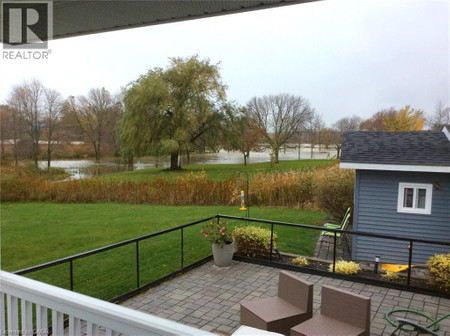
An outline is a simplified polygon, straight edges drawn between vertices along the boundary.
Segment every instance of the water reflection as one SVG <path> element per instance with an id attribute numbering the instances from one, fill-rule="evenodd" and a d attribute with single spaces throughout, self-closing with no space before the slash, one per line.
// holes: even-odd
<path id="1" fill-rule="evenodd" d="M 70 160 L 53 160 L 50 166 L 64 168 L 74 179 L 87 178 L 112 173 L 151 168 L 162 168 L 170 166 L 170 156 L 165 157 L 147 157 L 141 158 L 131 166 L 127 165 L 116 158 L 102 160 L 97 164 L 92 160 L 88 159 Z M 243 164 L 244 160 L 243 155 L 238 152 L 229 152 L 222 150 L 218 153 L 207 153 L 203 154 L 193 153 L 190 155 L 189 162 L 185 155 L 181 156 L 181 165 L 194 164 Z M 295 149 L 287 149 L 286 151 L 281 150 L 279 154 L 279 160 L 286 160 L 311 159 L 311 151 L 303 148 L 300 152 Z M 251 152 L 249 163 L 270 162 L 270 157 L 269 152 Z M 314 150 L 312 157 L 314 159 L 325 159 L 334 157 L 337 154 L 335 150 L 323 151 Z M 47 161 L 38 162 L 43 169 L 47 166 Z"/>

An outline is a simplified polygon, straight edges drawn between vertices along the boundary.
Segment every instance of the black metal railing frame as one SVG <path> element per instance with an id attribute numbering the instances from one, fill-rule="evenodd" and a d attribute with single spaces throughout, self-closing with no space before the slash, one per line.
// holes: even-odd
<path id="1" fill-rule="evenodd" d="M 333 262 L 332 273 L 335 273 L 336 256 L 337 236 L 338 233 L 343 234 L 347 234 L 359 236 L 372 237 L 382 239 L 388 239 L 409 242 L 408 269 L 407 280 L 407 285 L 409 288 L 411 281 L 411 271 L 414 243 L 422 243 L 426 244 L 450 246 L 450 242 L 446 241 L 441 241 L 413 238 L 409 237 L 391 236 L 374 233 L 355 231 L 346 231 L 344 232 L 340 229 L 333 229 L 320 226 L 316 226 L 299 224 L 284 222 L 260 219 L 246 218 L 219 214 L 215 217 L 236 220 L 244 220 L 247 222 L 252 222 L 270 224 L 271 228 L 271 238 L 270 247 L 273 252 L 273 245 L 274 225 L 293 227 L 331 232 L 333 232 Z M 272 252 L 269 257 L 269 260 L 272 261 Z"/>
<path id="2" fill-rule="evenodd" d="M 131 244 L 135 244 L 136 248 L 136 289 L 132 291 L 110 300 L 111 301 L 118 301 L 124 298 L 129 297 L 158 283 L 162 282 L 168 278 L 212 259 L 212 254 L 187 266 L 184 265 L 184 229 L 191 226 L 215 219 L 220 220 L 221 218 L 226 219 L 243 221 L 247 224 L 252 223 L 270 224 L 271 238 L 270 247 L 273 252 L 274 225 L 324 231 L 333 232 L 333 264 L 332 273 L 335 273 L 337 237 L 338 233 L 343 233 L 342 230 L 309 225 L 244 217 L 231 216 L 219 214 L 214 216 L 209 217 L 175 227 L 156 232 L 103 247 L 50 262 L 13 272 L 18 275 L 23 275 L 58 265 L 69 263 L 70 290 L 74 289 L 73 273 L 73 261 L 107 251 Z M 145 240 L 172 232 L 180 230 L 180 269 L 150 283 L 141 285 L 140 282 L 139 242 Z M 409 289 L 411 280 L 411 271 L 414 243 L 423 243 L 428 244 L 450 246 L 450 242 L 442 241 L 434 241 L 407 237 L 391 236 L 367 232 L 351 231 L 345 231 L 345 234 L 403 241 L 409 242 L 409 258 L 408 263 L 407 286 Z M 269 262 L 272 262 L 272 253 L 270 253 Z M 322 271 L 324 274 L 329 272 Z M 277 263 L 273 263 L 275 267 Z"/>
<path id="3" fill-rule="evenodd" d="M 191 267 L 196 264 L 211 259 L 211 256 L 199 260 L 190 265 L 184 266 L 184 229 L 216 218 L 216 216 L 212 216 L 175 227 L 152 233 L 106 246 L 60 259 L 27 268 L 14 272 L 16 275 L 24 275 L 59 265 L 69 263 L 69 274 L 70 290 L 74 291 L 74 281 L 73 262 L 76 260 L 132 244 L 135 244 L 136 257 L 136 288 L 133 292 L 141 289 L 145 289 L 150 284 L 140 285 L 140 271 L 139 248 L 139 242 L 179 230 L 180 232 L 180 268 L 176 271 L 162 278 L 155 281 L 156 282 L 168 276 L 173 275 Z M 112 299 L 109 301 L 117 301 L 121 299 L 123 295 Z"/>

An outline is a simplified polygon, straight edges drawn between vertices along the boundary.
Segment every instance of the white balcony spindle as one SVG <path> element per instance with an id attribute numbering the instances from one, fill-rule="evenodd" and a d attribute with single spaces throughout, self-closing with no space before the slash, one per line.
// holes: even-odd
<path id="1" fill-rule="evenodd" d="M 86 331 L 87 336 L 99 336 L 99 326 L 90 322 L 87 322 L 87 326 Z"/>
<path id="2" fill-rule="evenodd" d="M 73 317 L 75 316 L 69 316 L 69 336 L 77 336 L 81 334 L 81 320 L 78 318 Z"/>
<path id="3" fill-rule="evenodd" d="M 33 328 L 32 303 L 28 301 L 22 299 L 21 302 L 21 317 L 22 325 L 21 323 L 22 334 L 28 336 L 32 336 L 33 334 Z"/>
<path id="4" fill-rule="evenodd" d="M 0 292 L 0 331 L 2 331 L 6 330 L 5 315 L 5 294 L 2 292 Z"/>
<path id="5" fill-rule="evenodd" d="M 36 307 L 36 335 L 39 336 L 44 336 L 48 335 L 48 321 L 47 308 L 43 306 L 37 304 Z"/>
<path id="6" fill-rule="evenodd" d="M 106 333 L 105 331 L 106 336 L 118 336 L 121 334 L 118 332 L 114 331 L 110 329 L 106 329 Z"/>
<path id="7" fill-rule="evenodd" d="M 52 334 L 55 335 L 63 335 L 64 333 L 64 328 L 63 313 L 53 310 L 52 311 Z"/>
<path id="8" fill-rule="evenodd" d="M 7 295 L 7 314 L 8 330 L 13 333 L 17 333 L 19 332 L 18 319 L 18 298 L 12 295 Z"/>

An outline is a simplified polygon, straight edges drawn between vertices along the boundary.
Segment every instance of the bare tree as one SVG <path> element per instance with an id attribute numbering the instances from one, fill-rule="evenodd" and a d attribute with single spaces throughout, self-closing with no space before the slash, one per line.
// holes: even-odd
<path id="1" fill-rule="evenodd" d="M 39 142 L 42 132 L 42 102 L 45 89 L 42 83 L 38 79 L 33 79 L 30 81 L 25 81 L 20 85 L 13 87 L 12 91 L 8 100 L 9 104 L 23 117 L 27 125 L 29 136 L 31 140 L 31 156 L 37 168 L 38 163 L 39 147 Z"/>
<path id="2" fill-rule="evenodd" d="M 221 143 L 224 149 L 231 150 L 237 150 L 243 154 L 244 161 L 244 165 L 247 165 L 251 151 L 259 152 L 261 149 L 258 143 L 261 139 L 263 130 L 256 127 L 246 108 L 235 106 L 230 106 L 229 109 L 231 110 L 222 128 L 226 131 L 222 135 Z"/>
<path id="3" fill-rule="evenodd" d="M 308 136 L 311 147 L 311 160 L 313 157 L 313 151 L 316 144 L 316 143 L 320 143 L 320 134 L 321 130 L 325 127 L 325 124 L 321 115 L 321 114 L 318 113 L 314 111 L 313 112 L 307 120 L 305 129 L 307 136 Z"/>
<path id="4" fill-rule="evenodd" d="M 47 167 L 50 168 L 51 164 L 51 158 L 52 154 L 56 128 L 61 115 L 62 97 L 60 93 L 54 90 L 50 89 L 45 89 L 44 94 L 44 99 L 43 103 L 45 128 L 47 139 Z"/>
<path id="5" fill-rule="evenodd" d="M 343 133 L 346 131 L 355 131 L 360 130 L 363 124 L 362 119 L 358 116 L 354 115 L 351 117 L 346 117 L 339 120 L 333 125 L 334 131 L 335 129 L 337 133 L 334 139 L 337 152 L 337 158 L 341 157 L 340 156 L 340 149 L 341 151 Z"/>
<path id="6" fill-rule="evenodd" d="M 324 145 L 326 150 L 329 150 L 332 143 L 333 145 L 335 141 L 334 140 L 336 136 L 336 131 L 330 128 L 324 128 L 321 132 L 321 139 L 320 143 Z"/>
<path id="7" fill-rule="evenodd" d="M 24 106 L 25 118 L 28 124 L 30 137 L 32 141 L 32 158 L 36 167 L 38 166 L 38 157 L 40 148 L 39 143 L 42 133 L 42 102 L 43 94 L 45 89 L 43 85 L 39 80 L 34 79 L 26 84 L 25 89 Z"/>
<path id="8" fill-rule="evenodd" d="M 279 152 L 279 148 L 284 144 L 298 131 L 313 112 L 308 101 L 301 97 L 287 94 L 280 94 L 260 97 L 253 97 L 247 104 L 250 116 L 254 122 L 256 127 L 262 130 L 262 135 L 268 143 L 274 155 L 275 163 L 278 163 Z"/>
<path id="9" fill-rule="evenodd" d="M 18 163 L 18 159 L 19 155 L 18 150 L 18 143 L 23 137 L 23 128 L 18 127 L 19 121 L 24 120 L 22 112 L 22 102 L 23 88 L 15 85 L 9 95 L 8 104 L 10 108 L 11 114 L 11 124 L 13 132 L 13 152 L 15 164 L 17 167 Z"/>
<path id="10" fill-rule="evenodd" d="M 6 157 L 5 152 L 5 140 L 10 139 L 10 122 L 9 118 L 10 114 L 9 111 L 10 109 L 8 105 L 0 105 L 0 132 L 1 154 L 1 160 L 5 160 Z"/>
<path id="11" fill-rule="evenodd" d="M 100 160 L 103 143 L 109 132 L 114 132 L 116 124 L 123 106 L 118 99 L 110 94 L 105 88 L 100 88 L 90 90 L 87 96 L 81 96 L 77 98 L 71 96 L 64 104 L 65 113 L 68 113 L 77 123 L 80 128 L 92 144 L 94 149 L 96 161 Z"/>
<path id="12" fill-rule="evenodd" d="M 439 131 L 445 125 L 450 125 L 450 107 L 446 107 L 441 100 L 436 104 L 434 113 L 428 116 L 427 119 L 427 123 L 433 131 L 434 130 Z"/>
<path id="13" fill-rule="evenodd" d="M 25 130 L 25 122 L 23 116 L 19 110 L 15 108 L 10 105 L 1 105 L 1 116 L 0 127 L 2 146 L 2 153 L 3 159 L 5 154 L 4 141 L 7 140 L 12 140 L 12 153 L 14 160 L 15 164 L 18 165 L 19 155 L 19 148 L 18 143 L 24 138 Z M 9 103 L 14 101 L 11 94 L 8 100 Z"/>

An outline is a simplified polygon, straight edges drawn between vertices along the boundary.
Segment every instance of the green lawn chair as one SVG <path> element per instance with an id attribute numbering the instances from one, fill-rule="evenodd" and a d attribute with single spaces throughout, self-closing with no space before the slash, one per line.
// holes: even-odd
<path id="1" fill-rule="evenodd" d="M 333 229 L 342 229 L 348 225 L 348 223 L 351 213 L 351 207 L 349 207 L 346 212 L 340 224 L 325 223 L 323 226 L 323 227 Z M 331 233 L 332 237 L 334 234 L 331 232 L 326 231 L 322 231 L 321 235 L 330 235 Z"/>
<path id="2" fill-rule="evenodd" d="M 351 214 L 351 208 L 349 207 L 346 212 L 341 224 L 335 224 L 327 223 L 322 226 L 330 229 L 335 229 L 341 231 L 336 233 L 336 236 L 339 240 L 339 242 L 344 242 L 347 248 L 350 253 L 350 245 L 347 236 L 345 235 L 345 231 L 347 228 Z M 335 233 L 330 231 L 322 231 L 321 233 L 319 251 L 322 247 L 323 242 L 330 243 L 332 242 L 334 237 Z"/>

